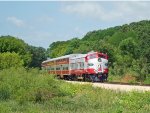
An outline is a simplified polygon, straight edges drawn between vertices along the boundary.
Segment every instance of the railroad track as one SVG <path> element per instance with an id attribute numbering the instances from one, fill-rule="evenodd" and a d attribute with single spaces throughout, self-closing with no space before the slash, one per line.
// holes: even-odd
<path id="1" fill-rule="evenodd" d="M 117 84 L 124 85 L 128 85 L 141 86 L 150 86 L 150 84 L 146 84 L 136 83 L 129 83 L 117 82 L 105 82 L 103 83 L 110 84 Z"/>
<path id="2" fill-rule="evenodd" d="M 80 84 L 89 84 L 93 86 L 94 87 L 100 87 L 106 89 L 108 89 L 118 91 L 140 91 L 141 92 L 150 91 L 150 85 L 141 85 L 135 84 L 133 85 L 125 83 L 112 82 L 104 83 L 97 83 L 99 82 L 95 83 L 87 82 L 71 81 L 65 81 L 69 83 Z"/>

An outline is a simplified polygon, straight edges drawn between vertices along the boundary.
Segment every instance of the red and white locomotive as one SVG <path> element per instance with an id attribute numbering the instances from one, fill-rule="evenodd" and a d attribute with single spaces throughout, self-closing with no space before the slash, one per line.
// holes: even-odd
<path id="1" fill-rule="evenodd" d="M 56 58 L 50 59 L 42 62 L 42 68 L 48 71 L 49 74 L 54 74 L 61 78 L 71 80 L 78 80 L 78 79 L 82 80 L 86 80 L 94 82 L 95 81 L 102 81 L 107 80 L 108 74 L 108 55 L 103 53 L 95 52 L 90 52 L 86 54 L 72 54 L 63 56 Z"/>

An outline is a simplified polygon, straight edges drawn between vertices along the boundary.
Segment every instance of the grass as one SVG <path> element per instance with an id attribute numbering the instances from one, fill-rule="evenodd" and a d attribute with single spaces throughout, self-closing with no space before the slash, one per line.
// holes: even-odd
<path id="1" fill-rule="evenodd" d="M 126 74 L 122 76 L 110 75 L 109 74 L 108 81 L 108 82 L 112 82 L 125 83 L 131 84 L 144 85 L 150 85 L 150 74 L 147 75 L 145 79 L 145 80 L 140 81 L 139 78 L 135 78 L 137 77 L 129 73 Z"/>
<path id="2" fill-rule="evenodd" d="M 92 86 L 88 85 L 73 84 L 67 83 L 61 80 L 54 79 L 54 77 L 50 75 L 43 73 L 37 69 L 31 69 L 27 70 L 23 68 L 16 69 L 13 68 L 0 71 L 0 113 L 21 113 L 19 112 L 28 113 L 92 113 L 146 113 L 150 113 L 150 92 L 138 93 L 140 92 L 132 92 L 128 93 L 109 90 L 98 88 L 93 88 Z"/>

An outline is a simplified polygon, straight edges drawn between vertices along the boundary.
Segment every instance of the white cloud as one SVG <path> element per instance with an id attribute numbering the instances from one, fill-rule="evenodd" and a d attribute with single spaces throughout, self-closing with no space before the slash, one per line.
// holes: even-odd
<path id="1" fill-rule="evenodd" d="M 106 1 L 108 2 L 78 2 L 70 4 L 67 4 L 63 5 L 62 10 L 63 12 L 72 14 L 77 15 L 81 17 L 90 18 L 92 18 L 103 21 L 117 21 L 121 19 L 122 20 L 129 21 L 145 19 L 150 19 L 150 9 L 149 11 L 150 2 L 141 2 L 135 1 L 119 2 L 110 2 Z"/>
<path id="2" fill-rule="evenodd" d="M 91 16 L 95 18 L 99 18 L 101 14 L 102 15 L 104 13 L 102 8 L 104 8 L 102 6 L 97 4 L 93 2 L 79 2 L 81 3 L 77 3 L 66 5 L 62 10 L 63 12 L 76 14 L 76 15 L 84 17 L 90 17 Z"/>
<path id="3" fill-rule="evenodd" d="M 126 20 L 133 21 L 131 20 L 138 21 L 144 19 L 150 19 L 150 9 L 149 11 L 150 2 L 121 2 L 117 4 L 119 10 L 122 11 L 123 15 L 122 17 L 125 21 Z"/>
<path id="4" fill-rule="evenodd" d="M 22 27 L 25 26 L 25 22 L 23 20 L 16 18 L 18 17 L 10 16 L 12 17 L 8 17 L 7 20 L 8 21 L 12 23 L 13 24 L 18 27 Z"/>

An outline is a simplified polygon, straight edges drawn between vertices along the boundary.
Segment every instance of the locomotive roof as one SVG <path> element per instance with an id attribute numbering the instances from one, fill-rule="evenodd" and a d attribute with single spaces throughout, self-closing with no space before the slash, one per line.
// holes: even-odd
<path id="1" fill-rule="evenodd" d="M 81 54 L 75 57 L 71 57 L 70 59 L 76 59 L 86 57 L 87 54 Z"/>

